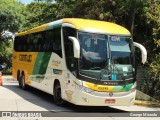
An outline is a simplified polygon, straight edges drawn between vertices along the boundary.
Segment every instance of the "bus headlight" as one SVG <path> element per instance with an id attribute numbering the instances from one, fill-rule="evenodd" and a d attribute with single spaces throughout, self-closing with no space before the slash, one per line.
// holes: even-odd
<path id="1" fill-rule="evenodd" d="M 77 88 L 80 90 L 85 91 L 83 92 L 90 93 L 95 91 L 87 87 L 81 85 L 77 85 Z"/>

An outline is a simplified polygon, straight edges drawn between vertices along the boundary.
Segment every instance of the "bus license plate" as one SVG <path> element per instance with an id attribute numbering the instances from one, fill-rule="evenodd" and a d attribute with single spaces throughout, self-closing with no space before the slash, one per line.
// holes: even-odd
<path id="1" fill-rule="evenodd" d="M 107 104 L 111 104 L 115 103 L 115 99 L 106 99 L 105 102 Z"/>

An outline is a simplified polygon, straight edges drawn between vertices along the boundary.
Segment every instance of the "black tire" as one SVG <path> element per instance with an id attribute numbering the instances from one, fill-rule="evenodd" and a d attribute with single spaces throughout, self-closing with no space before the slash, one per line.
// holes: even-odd
<path id="1" fill-rule="evenodd" d="M 25 80 L 25 76 L 23 74 L 21 77 L 21 81 L 20 79 L 21 83 L 21 88 L 24 90 L 26 90 L 27 86 L 26 88 Z"/>
<path id="2" fill-rule="evenodd" d="M 22 88 L 21 78 L 20 75 L 20 71 L 18 71 L 17 74 L 17 80 L 19 84 L 19 87 Z"/>
<path id="3" fill-rule="evenodd" d="M 64 106 L 65 102 L 62 98 L 61 95 L 61 88 L 59 83 L 56 83 L 54 87 L 54 101 L 56 105 L 60 106 Z"/>

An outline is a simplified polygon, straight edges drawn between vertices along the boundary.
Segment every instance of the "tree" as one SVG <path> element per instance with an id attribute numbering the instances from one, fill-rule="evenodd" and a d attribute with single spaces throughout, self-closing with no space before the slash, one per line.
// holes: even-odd
<path id="1" fill-rule="evenodd" d="M 154 89 L 150 90 L 153 91 L 154 91 L 154 97 L 160 101 L 160 12 L 159 14 L 160 8 L 160 0 L 154 1 L 156 0 L 152 0 L 151 4 L 150 5 L 150 9 L 149 7 L 147 14 L 146 12 L 146 16 L 148 23 L 151 27 L 152 35 L 151 33 L 152 39 L 152 44 L 148 45 L 151 52 L 150 55 L 151 59 L 150 57 L 150 77 L 152 81 L 152 83 L 156 83 L 154 86 L 154 84 L 152 85 Z"/>
<path id="2" fill-rule="evenodd" d="M 26 17 L 25 24 L 23 26 L 23 31 L 26 30 L 27 30 L 31 28 L 36 27 L 43 24 L 50 22 L 54 20 L 56 20 L 56 4 L 54 4 L 46 2 L 32 2 L 32 3 L 27 5 L 25 10 L 29 13 L 28 14 Z"/>
<path id="3" fill-rule="evenodd" d="M 21 3 L 17 2 L 14 0 L 1 0 L 0 3 L 0 9 L 1 7 L 0 12 L 0 33 L 1 33 L 6 30 L 8 30 L 14 33 L 15 32 L 17 32 L 22 25 L 23 23 L 24 18 L 22 14 L 24 11 L 24 7 Z"/>
<path id="4" fill-rule="evenodd" d="M 0 3 L 0 34 L 0 64 L 6 64 L 10 66 L 11 64 L 11 53 L 10 49 L 9 52 L 7 47 L 11 47 L 11 42 L 7 39 L 10 38 L 10 32 L 14 33 L 19 31 L 24 21 L 24 18 L 23 13 L 25 13 L 24 9 L 24 5 L 19 2 L 18 2 L 15 0 L 1 0 Z"/>

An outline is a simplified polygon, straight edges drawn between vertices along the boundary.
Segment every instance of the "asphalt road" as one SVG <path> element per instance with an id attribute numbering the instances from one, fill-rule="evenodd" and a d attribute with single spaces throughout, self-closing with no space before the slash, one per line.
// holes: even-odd
<path id="1" fill-rule="evenodd" d="M 2 119 L 7 120 L 7 119 L 20 120 L 31 120 L 48 119 L 52 119 L 60 120 L 58 119 L 71 120 L 80 120 L 84 119 L 99 120 L 97 119 L 104 120 L 118 120 L 122 119 L 124 120 L 128 120 L 128 116 L 131 119 L 142 120 L 146 120 L 150 119 L 155 120 L 159 120 L 159 117 L 156 117 L 156 115 L 160 116 L 160 108 L 149 107 L 141 106 L 125 106 L 103 107 L 90 107 L 78 106 L 68 103 L 63 107 L 56 106 L 51 95 L 30 87 L 26 90 L 23 90 L 18 87 L 18 83 L 10 76 L 3 76 L 3 86 L 0 86 L 0 120 Z M 12 114 L 7 116 L 13 116 L 11 117 L 7 117 L 6 114 Z"/>

